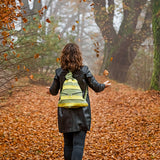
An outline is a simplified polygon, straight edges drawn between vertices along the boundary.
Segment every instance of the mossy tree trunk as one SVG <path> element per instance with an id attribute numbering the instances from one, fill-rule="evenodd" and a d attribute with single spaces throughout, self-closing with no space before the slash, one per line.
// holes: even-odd
<path id="1" fill-rule="evenodd" d="M 158 0 L 151 0 L 152 8 L 152 26 L 153 30 L 154 44 L 154 68 L 152 76 L 150 89 L 159 90 L 160 90 L 160 1 Z"/>
<path id="2" fill-rule="evenodd" d="M 151 31 L 150 27 L 151 21 L 151 7 L 146 5 L 149 2 L 146 0 L 123 0 L 123 18 L 118 34 L 115 30 L 114 26 L 113 21 L 115 14 L 115 5 L 114 0 L 108 0 L 108 8 L 106 8 L 106 0 L 93 0 L 94 4 L 94 9 L 95 21 L 100 29 L 101 32 L 105 42 L 105 47 L 106 47 L 105 51 L 108 53 L 104 53 L 104 57 L 102 67 L 100 71 L 102 74 L 104 69 L 108 69 L 110 73 L 110 78 L 111 78 L 120 82 L 126 82 L 127 78 L 127 74 L 128 70 L 134 59 L 136 55 L 137 51 L 141 45 L 145 40 L 145 39 L 151 35 Z M 139 17 L 141 13 L 143 8 L 145 8 L 146 6 L 146 14 L 144 19 L 144 23 L 139 31 L 137 31 L 137 24 L 139 20 Z"/>

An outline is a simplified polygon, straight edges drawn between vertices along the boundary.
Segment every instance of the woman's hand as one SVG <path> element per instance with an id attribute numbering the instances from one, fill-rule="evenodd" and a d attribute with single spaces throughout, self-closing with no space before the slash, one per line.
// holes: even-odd
<path id="1" fill-rule="evenodd" d="M 111 87 L 111 83 L 109 81 L 105 81 L 104 84 L 105 84 L 105 88 L 109 87 L 110 85 Z"/>

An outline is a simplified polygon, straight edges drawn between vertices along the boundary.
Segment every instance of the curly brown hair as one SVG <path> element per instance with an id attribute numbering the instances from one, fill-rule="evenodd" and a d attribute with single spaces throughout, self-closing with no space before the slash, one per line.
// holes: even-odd
<path id="1" fill-rule="evenodd" d="M 82 54 L 80 50 L 78 45 L 74 43 L 69 43 L 63 48 L 60 59 L 61 67 L 62 69 L 69 70 L 73 72 L 77 70 L 81 70 L 80 69 L 82 66 Z"/>

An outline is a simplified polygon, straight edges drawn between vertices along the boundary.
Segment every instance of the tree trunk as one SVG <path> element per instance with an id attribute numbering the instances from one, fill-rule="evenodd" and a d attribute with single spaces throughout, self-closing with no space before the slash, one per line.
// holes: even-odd
<path id="1" fill-rule="evenodd" d="M 154 42 L 154 68 L 152 76 L 150 89 L 159 90 L 160 90 L 160 1 L 154 0 L 151 1 L 152 5 L 152 23 Z"/>
<path id="2" fill-rule="evenodd" d="M 125 82 L 126 80 L 127 73 L 129 68 L 130 64 L 128 60 L 128 58 L 126 55 L 127 50 L 126 52 L 122 52 L 117 54 L 117 56 L 113 57 L 112 63 L 111 63 L 109 67 L 110 77 L 115 80 L 118 80 L 120 82 Z"/>
<path id="3" fill-rule="evenodd" d="M 124 0 L 123 3 L 124 7 L 123 20 L 120 27 L 119 31 L 117 34 L 113 26 L 114 10 L 115 5 L 113 0 L 108 0 L 108 10 L 107 12 L 106 5 L 106 0 L 92 0 L 94 1 L 95 11 L 94 9 L 95 20 L 101 31 L 104 39 L 106 48 L 103 50 L 105 50 L 103 62 L 100 72 L 100 74 L 103 73 L 103 69 L 108 69 L 110 73 L 110 78 L 111 78 L 120 82 L 126 82 L 127 73 L 129 68 L 133 61 L 136 55 L 136 51 L 148 36 L 149 33 L 151 35 L 150 25 L 151 17 L 150 18 L 151 13 L 148 6 L 147 10 L 148 9 L 145 17 L 144 20 L 143 26 L 142 26 L 140 31 L 136 33 L 138 19 L 143 7 L 147 2 L 147 0 Z M 112 58 L 113 56 L 113 60 L 111 60 Z"/>
<path id="4" fill-rule="evenodd" d="M 108 57 L 108 53 L 109 53 L 107 50 L 107 45 L 108 44 L 104 43 L 104 56 L 103 61 L 99 74 L 100 76 L 102 74 L 106 67 L 106 62 Z"/>

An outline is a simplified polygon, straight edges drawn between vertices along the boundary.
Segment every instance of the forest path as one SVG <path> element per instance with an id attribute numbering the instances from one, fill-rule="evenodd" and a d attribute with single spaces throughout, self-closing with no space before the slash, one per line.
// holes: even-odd
<path id="1" fill-rule="evenodd" d="M 111 81 L 112 86 L 99 93 L 89 90 L 89 93 L 91 102 L 92 118 L 91 131 L 87 133 L 84 154 L 84 160 L 109 160 L 113 159 L 118 160 L 156 159 L 156 160 L 160 159 L 160 93 L 155 91 L 147 91 L 135 90 L 128 86 Z M 20 91 L 15 91 L 11 97 L 0 108 L 0 159 L 12 159 L 24 159 L 33 160 L 50 159 L 63 160 L 63 136 L 58 132 L 57 119 L 57 108 L 58 96 L 46 95 L 46 87 L 42 86 L 31 85 L 21 89 Z M 96 76 L 97 80 L 100 82 L 106 81 L 104 77 Z"/>

